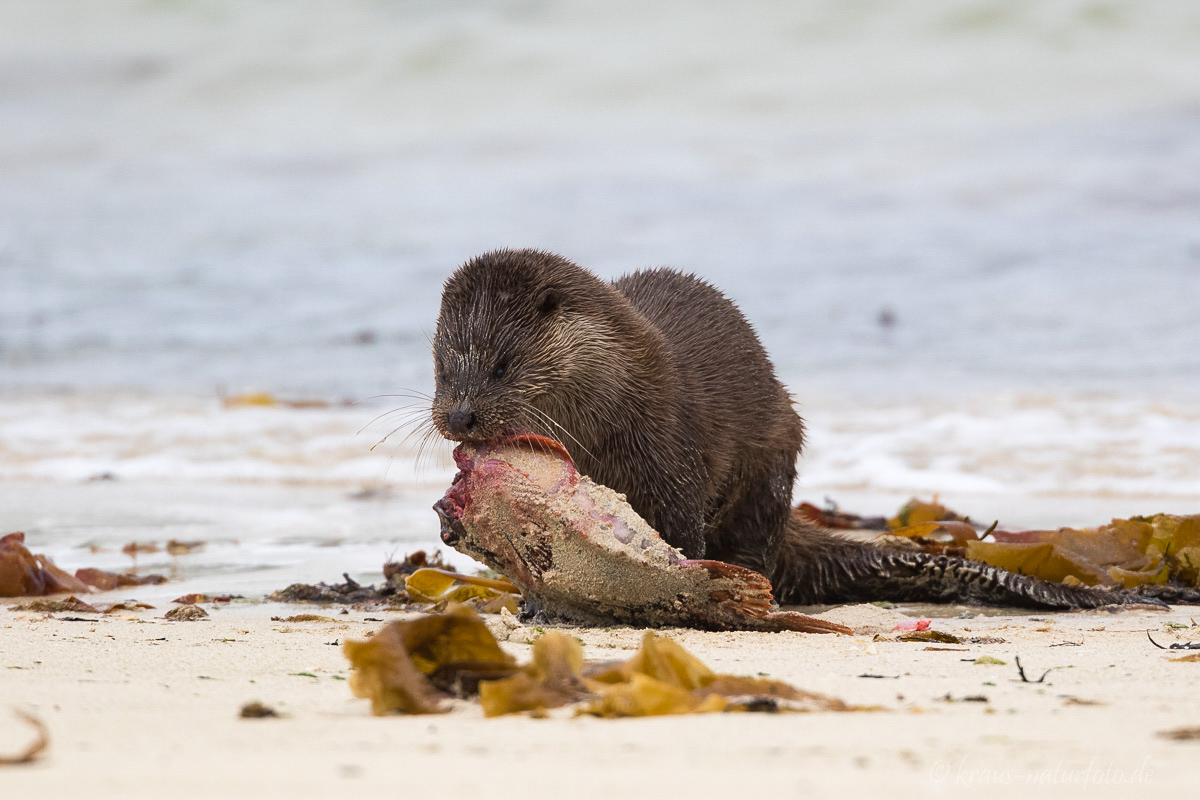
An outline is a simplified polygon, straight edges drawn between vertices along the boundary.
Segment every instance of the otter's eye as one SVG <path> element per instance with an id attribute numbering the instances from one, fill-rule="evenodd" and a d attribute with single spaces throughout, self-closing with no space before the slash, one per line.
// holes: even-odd
<path id="1" fill-rule="evenodd" d="M 507 365 L 502 362 L 495 369 L 492 376 L 496 379 L 502 378 L 505 374 L 507 370 Z"/>

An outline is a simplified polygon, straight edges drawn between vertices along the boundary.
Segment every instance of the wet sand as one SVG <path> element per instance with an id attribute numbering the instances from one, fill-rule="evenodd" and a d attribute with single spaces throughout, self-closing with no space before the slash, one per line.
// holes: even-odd
<path id="1" fill-rule="evenodd" d="M 376 718 L 349 691 L 340 641 L 365 637 L 402 613 L 268 604 L 209 606 L 210 619 L 187 623 L 162 620 L 167 602 L 150 611 L 102 616 L 17 612 L 4 600 L 0 688 L 5 705 L 31 712 L 47 724 L 51 742 L 40 761 L 0 770 L 0 782 L 12 797 L 328 797 L 348 793 L 508 797 L 648 795 L 665 796 L 854 795 L 860 792 L 931 796 L 1010 796 L 1014 789 L 1040 796 L 1128 797 L 1189 788 L 1200 742 L 1169 742 L 1159 732 L 1200 723 L 1200 663 L 1174 662 L 1185 652 L 1154 649 L 1144 633 L 1149 628 L 1161 644 L 1200 638 L 1200 628 L 1167 628 L 1167 623 L 1190 626 L 1195 610 L 1020 614 L 935 619 L 934 627 L 965 637 L 1000 637 L 1004 643 L 951 645 L 873 641 L 869 631 L 893 624 L 900 612 L 859 606 L 827 613 L 868 632 L 855 636 L 667 631 L 717 671 L 778 678 L 855 703 L 883 705 L 881 713 L 697 716 L 615 721 L 573 717 L 484 719 L 477 706 L 461 702 L 446 716 Z M 642 630 L 568 628 L 593 659 L 624 658 L 637 648 Z M 33 738 L 33 731 L 3 708 L 0 748 L 8 754 Z M 505 629 L 497 618 L 489 618 L 516 657 L 527 658 L 533 628 Z M 239 719 L 239 708 L 250 701 L 261 701 L 285 715 L 278 719 Z M 286 623 L 270 619 L 305 612 L 328 615 L 332 622 Z M 1053 667 L 1043 683 L 1022 683 L 1013 659 L 1017 655 L 1032 681 Z M 1006 662 L 1002 666 L 971 663 L 984 654 Z M 96 621 L 61 621 L 67 615 Z"/>

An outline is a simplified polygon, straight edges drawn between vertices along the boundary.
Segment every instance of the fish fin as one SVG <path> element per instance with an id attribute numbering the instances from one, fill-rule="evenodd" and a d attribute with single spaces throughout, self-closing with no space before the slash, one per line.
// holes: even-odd
<path id="1" fill-rule="evenodd" d="M 746 568 L 724 562 L 712 560 L 688 560 L 680 562 L 680 566 L 692 565 L 704 569 L 715 582 L 711 592 L 711 598 L 723 607 L 735 613 L 758 618 L 766 617 L 774 605 L 774 601 L 770 581 L 762 574 Z"/>
<path id="2" fill-rule="evenodd" d="M 534 434 L 517 434 L 504 438 L 495 444 L 500 445 L 514 445 L 527 444 L 537 448 L 548 449 L 560 455 L 569 464 L 574 467 L 573 459 L 563 444 L 556 440 L 545 436 Z"/>

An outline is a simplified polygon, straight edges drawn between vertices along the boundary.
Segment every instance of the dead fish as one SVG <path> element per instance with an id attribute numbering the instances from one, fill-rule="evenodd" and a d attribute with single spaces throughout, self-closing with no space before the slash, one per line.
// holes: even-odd
<path id="1" fill-rule="evenodd" d="M 460 444 L 453 453 L 460 471 L 435 509 L 440 516 L 442 542 L 502 573 L 520 588 L 528 608 L 542 611 L 548 618 L 594 625 L 621 623 L 645 626 L 682 626 L 706 629 L 852 633 L 847 627 L 794 612 L 775 611 L 769 579 L 752 570 L 713 560 L 690 560 L 665 542 L 628 504 L 624 496 L 579 474 L 565 448 L 553 439 L 524 434 L 489 444 Z"/>

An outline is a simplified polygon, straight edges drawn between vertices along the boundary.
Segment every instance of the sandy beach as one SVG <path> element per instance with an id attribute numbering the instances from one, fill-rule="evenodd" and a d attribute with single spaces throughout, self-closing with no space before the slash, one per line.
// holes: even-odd
<path id="1" fill-rule="evenodd" d="M 209 605 L 209 620 L 174 623 L 161 618 L 168 607 L 62 622 L 64 616 L 15 611 L 4 601 L 2 699 L 44 721 L 50 744 L 37 763 L 0 770 L 6 796 L 72 797 L 326 797 L 359 791 L 507 797 L 738 796 L 770 792 L 787 796 L 854 796 L 882 793 L 910 796 L 1011 796 L 1012 791 L 1061 796 L 1126 797 L 1185 790 L 1193 784 L 1197 742 L 1171 742 L 1159 733 L 1196 724 L 1200 663 L 1176 662 L 1186 651 L 1154 649 L 1146 630 L 1161 644 L 1200 638 L 1191 609 L 936 618 L 933 627 L 966 638 L 1002 638 L 1002 643 L 951 645 L 873 640 L 871 633 L 902 618 L 896 610 L 851 606 L 826 613 L 865 631 L 855 636 L 666 631 L 717 671 L 785 679 L 795 686 L 886 709 L 872 713 L 728 714 L 623 720 L 576 718 L 562 711 L 543 721 L 517 716 L 489 719 L 467 701 L 442 716 L 371 717 L 368 702 L 351 696 L 340 641 L 365 638 L 400 613 L 268 604 Z M 567 629 L 594 659 L 625 658 L 637 648 L 641 630 Z M 0 748 L 10 754 L 32 739 L 34 732 L 5 709 Z M 494 616 L 490 623 L 518 659 L 527 659 L 533 628 L 508 629 Z M 262 701 L 284 715 L 276 719 L 239 719 L 242 704 Z M 271 619 L 307 611 L 332 617 L 330 622 L 286 623 Z M 1019 656 L 1031 681 L 1050 670 L 1043 683 L 1022 683 L 1013 659 Z M 980 655 L 1005 664 L 973 664 Z"/>

